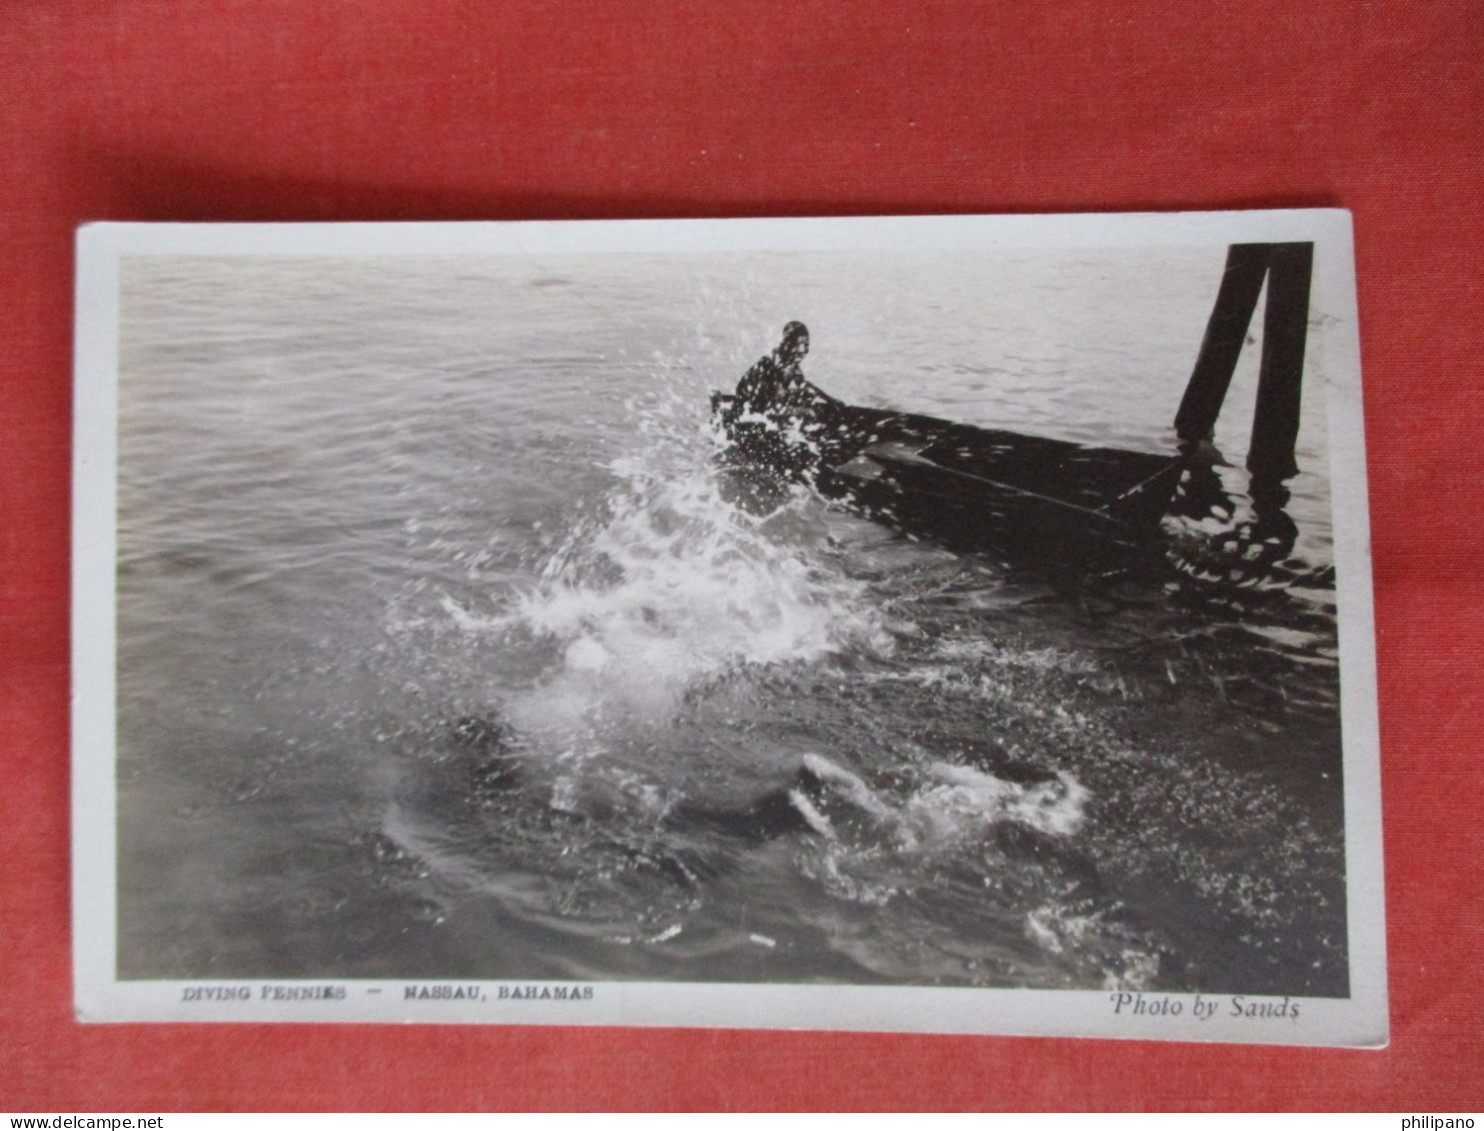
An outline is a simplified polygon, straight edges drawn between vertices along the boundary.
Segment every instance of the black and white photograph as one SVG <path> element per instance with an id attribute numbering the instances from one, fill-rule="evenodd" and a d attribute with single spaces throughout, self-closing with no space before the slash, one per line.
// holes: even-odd
<path id="1" fill-rule="evenodd" d="M 74 645 L 74 865 L 78 1007 L 83 1020 L 232 1020 L 691 1025 L 1081 1035 L 1298 1044 L 1381 1044 L 1387 1039 L 1379 789 L 1358 336 L 1349 216 L 1324 211 L 1125 216 L 427 225 L 97 225 L 80 233 Z"/>

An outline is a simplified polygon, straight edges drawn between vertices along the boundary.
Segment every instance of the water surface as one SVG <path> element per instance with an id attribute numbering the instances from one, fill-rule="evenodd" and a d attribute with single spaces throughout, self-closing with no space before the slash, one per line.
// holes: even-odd
<path id="1" fill-rule="evenodd" d="M 1222 469 L 1234 512 L 1175 529 L 1167 575 L 1070 583 L 987 556 L 953 554 L 830 507 L 802 488 L 760 513 L 719 469 L 706 395 L 731 385 L 792 317 L 811 324 L 810 378 L 842 399 L 1090 443 L 1161 453 L 1216 290 L 1225 248 L 997 256 L 760 255 L 506 259 L 128 259 L 123 270 L 119 580 L 120 976 L 127 978 L 318 977 L 648 979 L 1154 988 L 1344 995 L 1347 984 L 1337 673 L 1324 417 L 1310 395 L 1290 508 L 1300 538 L 1279 574 L 1246 573 L 1229 532 L 1249 514 L 1240 470 Z M 1239 464 L 1250 422 L 1255 348 L 1248 349 L 1216 441 Z M 732 816 L 791 790 L 792 820 L 757 836 Z M 1325 319 L 1316 313 L 1306 380 L 1312 394 L 1323 377 Z"/>

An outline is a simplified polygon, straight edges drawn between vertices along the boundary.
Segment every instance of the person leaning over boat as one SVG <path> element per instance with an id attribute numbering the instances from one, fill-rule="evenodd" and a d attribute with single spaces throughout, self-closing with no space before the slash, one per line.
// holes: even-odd
<path id="1" fill-rule="evenodd" d="M 802 361 L 809 351 L 809 332 L 803 322 L 791 321 L 784 328 L 779 345 L 769 354 L 758 360 L 743 376 L 723 420 L 746 456 L 763 461 L 788 475 L 806 474 L 827 458 L 831 447 L 841 403 L 809 382 L 802 372 Z"/>
<path id="2" fill-rule="evenodd" d="M 803 322 L 791 321 L 784 327 L 780 343 L 771 353 L 758 360 L 741 379 L 736 390 L 737 407 L 741 412 L 770 416 L 781 410 L 797 407 L 805 408 L 812 395 L 823 399 L 824 394 L 809 383 L 802 373 L 802 361 L 809 351 L 809 333 Z"/>

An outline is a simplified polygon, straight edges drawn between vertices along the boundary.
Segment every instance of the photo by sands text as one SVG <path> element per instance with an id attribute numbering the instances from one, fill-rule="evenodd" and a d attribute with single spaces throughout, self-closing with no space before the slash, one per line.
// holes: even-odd
<path id="1" fill-rule="evenodd" d="M 1219 1014 L 1232 1019 L 1257 1020 L 1283 1019 L 1298 1022 L 1302 1003 L 1287 996 L 1278 1001 L 1267 999 L 1255 999 L 1248 995 L 1202 995 L 1147 994 L 1133 991 L 1118 991 L 1108 995 L 1114 1014 L 1150 1017 L 1174 1017 L 1188 1016 L 1199 1021 L 1206 1021 Z"/>

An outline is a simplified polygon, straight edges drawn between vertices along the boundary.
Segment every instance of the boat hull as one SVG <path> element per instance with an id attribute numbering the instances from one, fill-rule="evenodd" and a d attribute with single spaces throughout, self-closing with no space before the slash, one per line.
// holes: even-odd
<path id="1" fill-rule="evenodd" d="M 934 417 L 852 406 L 819 393 L 809 413 L 770 414 L 747 411 L 728 395 L 715 394 L 712 409 L 731 443 L 728 459 L 755 472 L 810 483 L 825 497 L 912 536 L 927 538 L 953 550 L 987 552 L 1085 569 L 1119 565 L 1159 547 L 1162 520 L 1175 498 L 1187 457 L 1131 452 L 955 423 Z"/>

